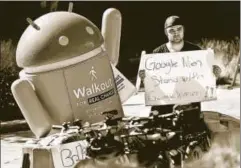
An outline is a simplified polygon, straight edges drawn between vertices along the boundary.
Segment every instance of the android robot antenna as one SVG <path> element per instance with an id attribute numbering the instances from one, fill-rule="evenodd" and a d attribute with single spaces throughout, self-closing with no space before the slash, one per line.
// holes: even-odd
<path id="1" fill-rule="evenodd" d="M 32 19 L 28 18 L 26 19 L 28 23 L 32 26 L 33 26 L 33 28 L 37 29 L 35 30 L 40 30 L 40 28 L 37 24 L 32 21 Z"/>
<path id="2" fill-rule="evenodd" d="M 68 11 L 68 12 L 72 12 L 73 10 L 73 2 L 69 2 Z"/>

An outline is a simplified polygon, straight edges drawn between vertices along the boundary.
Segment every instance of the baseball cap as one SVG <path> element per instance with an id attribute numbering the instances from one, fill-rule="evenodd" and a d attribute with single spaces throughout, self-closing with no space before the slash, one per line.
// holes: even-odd
<path id="1" fill-rule="evenodd" d="M 165 29 L 172 26 L 179 25 L 184 25 L 182 20 L 181 20 L 179 16 L 169 16 L 166 20 L 164 26 Z"/>

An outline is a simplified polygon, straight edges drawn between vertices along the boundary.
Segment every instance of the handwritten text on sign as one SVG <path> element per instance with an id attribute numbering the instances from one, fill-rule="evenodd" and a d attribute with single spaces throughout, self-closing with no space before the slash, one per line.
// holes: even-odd
<path id="1" fill-rule="evenodd" d="M 72 168 L 78 161 L 83 160 L 86 158 L 86 149 L 88 144 L 87 141 L 83 140 L 82 141 L 78 141 L 66 144 L 61 145 L 53 148 L 52 151 L 53 160 L 54 164 L 54 167 L 59 168 Z"/>
<path id="2" fill-rule="evenodd" d="M 214 55 L 212 50 L 200 50 L 198 51 L 194 51 L 171 53 L 153 54 L 149 54 L 142 56 L 141 66 L 145 69 L 146 76 L 144 81 L 146 94 L 145 95 L 146 104 L 149 105 L 179 104 L 194 102 L 206 101 L 216 99 L 216 81 L 214 76 L 212 72 L 212 67 L 213 63 Z"/>

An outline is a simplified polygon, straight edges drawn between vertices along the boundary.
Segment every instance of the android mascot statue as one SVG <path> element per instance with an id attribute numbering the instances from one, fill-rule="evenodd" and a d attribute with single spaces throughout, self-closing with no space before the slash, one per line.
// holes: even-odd
<path id="1" fill-rule="evenodd" d="M 86 18 L 76 13 L 65 11 L 52 12 L 44 15 L 33 21 L 29 20 L 30 24 L 22 35 L 19 41 L 16 52 L 16 57 L 17 65 L 23 69 L 19 74 L 20 78 L 13 83 L 11 89 L 14 97 L 21 111 L 32 131 L 38 138 L 47 136 L 51 129 L 52 125 L 60 125 L 64 122 L 72 122 L 77 119 L 93 123 L 101 121 L 104 117 L 100 113 L 104 111 L 115 110 L 119 111 L 117 117 L 123 116 L 122 106 L 115 82 L 110 60 L 115 57 L 114 52 L 119 49 L 119 44 L 120 34 L 112 32 L 118 32 L 121 26 L 121 22 L 116 23 L 116 19 L 120 19 L 120 14 L 118 10 L 112 8 L 105 16 L 103 21 L 105 30 L 101 32 L 93 23 Z M 111 53 L 111 57 L 106 53 Z M 107 41 L 104 41 L 105 37 Z"/>

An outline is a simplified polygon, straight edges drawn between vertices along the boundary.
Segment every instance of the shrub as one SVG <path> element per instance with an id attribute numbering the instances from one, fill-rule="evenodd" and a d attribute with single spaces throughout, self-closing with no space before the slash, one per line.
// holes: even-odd
<path id="1" fill-rule="evenodd" d="M 16 64 L 15 57 L 16 47 L 13 43 L 11 39 L 6 41 L 1 41 L 1 47 L 0 68 L 0 110 L 1 116 L 0 120 L 11 120 L 16 119 L 23 118 L 21 113 L 12 95 L 10 87 L 11 87 L 12 82 L 18 78 L 18 75 L 19 69 Z"/>
<path id="2" fill-rule="evenodd" d="M 240 41 L 239 37 L 235 37 L 235 39 L 231 40 L 225 40 L 205 39 L 207 38 L 202 39 L 200 43 L 198 45 L 203 49 L 205 49 L 210 48 L 214 50 L 215 56 L 215 62 L 214 64 L 218 65 L 221 69 L 222 70 L 221 77 L 222 78 L 227 81 L 231 81 L 233 78 L 236 67 L 240 54 Z M 237 79 L 238 84 L 239 82 L 239 80 L 241 79 Z M 240 75 L 236 76 L 239 77 L 239 76 Z"/>

